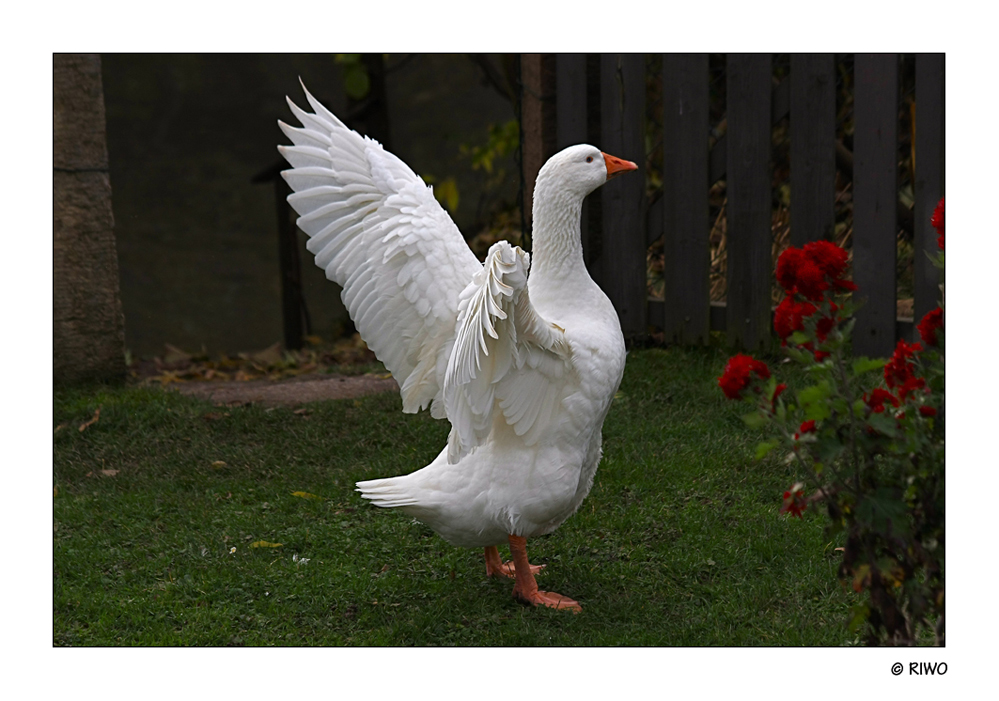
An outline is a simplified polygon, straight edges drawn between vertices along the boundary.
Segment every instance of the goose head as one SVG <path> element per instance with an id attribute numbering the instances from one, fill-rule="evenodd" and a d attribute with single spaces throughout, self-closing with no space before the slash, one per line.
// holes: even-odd
<path id="1" fill-rule="evenodd" d="M 538 177 L 538 186 L 549 183 L 583 198 L 612 178 L 618 175 L 639 168 L 635 163 L 609 155 L 588 144 L 581 144 L 568 147 L 551 157 L 540 170 Z"/>

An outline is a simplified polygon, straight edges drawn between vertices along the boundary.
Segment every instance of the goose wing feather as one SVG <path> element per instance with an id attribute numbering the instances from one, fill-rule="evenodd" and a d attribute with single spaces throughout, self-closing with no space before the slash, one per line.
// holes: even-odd
<path id="1" fill-rule="evenodd" d="M 531 305 L 526 284 L 530 261 L 529 254 L 503 240 L 491 246 L 482 268 L 461 293 L 455 340 L 447 365 L 443 392 L 447 415 L 452 425 L 448 443 L 448 462 L 455 463 L 484 441 L 492 429 L 497 408 L 516 434 L 528 445 L 534 445 L 542 433 L 558 419 L 563 392 L 571 374 L 571 350 L 562 330 L 541 318 Z"/>
<path id="2" fill-rule="evenodd" d="M 289 100 L 289 105 L 302 127 L 278 124 L 293 145 L 278 148 L 292 168 L 281 173 L 294 191 L 287 200 L 299 215 L 297 224 L 309 237 L 307 247 L 327 277 L 343 287 L 342 298 L 361 336 L 400 384 L 404 412 L 415 412 L 429 406 L 435 418 L 444 417 L 441 387 L 454 335 L 460 294 L 481 266 L 446 212 L 433 197 L 432 189 L 405 164 L 375 141 L 351 131 L 306 90 L 306 97 L 314 112 L 306 112 Z"/>

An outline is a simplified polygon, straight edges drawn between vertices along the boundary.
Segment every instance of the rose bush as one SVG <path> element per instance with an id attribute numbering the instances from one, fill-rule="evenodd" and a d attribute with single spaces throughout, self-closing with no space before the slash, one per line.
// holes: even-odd
<path id="1" fill-rule="evenodd" d="M 717 382 L 727 397 L 752 404 L 755 410 L 744 418 L 751 426 L 773 425 L 779 438 L 761 443 L 756 450 L 758 460 L 780 446 L 800 473 L 799 481 L 784 492 L 781 513 L 801 518 L 810 505 L 823 504 L 829 520 L 829 535 L 846 534 L 839 578 L 865 598 L 852 609 L 851 630 L 864 629 L 868 644 L 914 644 L 929 639 L 922 632 L 931 631 L 935 643 L 944 645 L 944 306 L 927 313 L 917 326 L 921 342 L 899 341 L 890 359 L 852 358 L 849 344 L 854 323 L 852 301 L 844 296 L 857 288 L 846 277 L 847 251 L 823 240 L 786 250 L 777 261 L 776 277 L 786 294 L 775 311 L 774 328 L 788 357 L 803 366 L 810 383 L 798 392 L 787 392 L 787 383 L 778 383 L 764 362 L 742 354 L 732 357 Z M 943 269 L 944 204 L 942 199 L 932 217 L 941 250 L 933 262 Z M 883 386 L 872 380 L 879 369 Z"/>

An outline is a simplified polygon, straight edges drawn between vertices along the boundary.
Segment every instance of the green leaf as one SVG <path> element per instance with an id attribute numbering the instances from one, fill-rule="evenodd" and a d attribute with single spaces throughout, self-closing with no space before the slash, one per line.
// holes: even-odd
<path id="1" fill-rule="evenodd" d="M 359 64 L 345 66 L 344 73 L 344 85 L 345 91 L 350 98 L 357 100 L 363 99 L 368 94 L 370 87 L 370 81 L 367 72 L 363 66 Z"/>
<path id="2" fill-rule="evenodd" d="M 810 337 L 806 334 L 800 331 L 796 331 L 792 333 L 790 338 L 792 342 L 798 345 L 802 345 L 806 343 L 810 340 Z"/>
<path id="3" fill-rule="evenodd" d="M 765 385 L 763 392 L 765 397 L 772 397 L 775 390 L 777 382 L 775 377 L 771 376 Z"/>
<path id="4" fill-rule="evenodd" d="M 865 604 L 859 604 L 849 607 L 852 615 L 848 625 L 848 629 L 850 633 L 856 633 L 865 625 L 870 613 L 869 607 Z"/>
<path id="5" fill-rule="evenodd" d="M 804 389 L 798 393 L 798 397 L 803 407 L 806 419 L 812 419 L 819 421 L 829 418 L 831 415 L 829 404 L 826 400 L 831 394 L 829 382 L 823 381 L 815 385 Z"/>
<path id="6" fill-rule="evenodd" d="M 785 349 L 786 354 L 793 360 L 799 363 L 809 363 L 813 358 L 812 354 L 807 354 L 803 351 L 797 348 L 788 346 Z"/>
<path id="7" fill-rule="evenodd" d="M 856 507 L 855 514 L 858 522 L 867 526 L 880 533 L 886 533 L 891 532 L 897 535 L 906 535 L 909 530 L 906 505 L 901 499 L 897 489 L 886 487 L 876 489 L 872 494 L 863 494 Z"/>
<path id="8" fill-rule="evenodd" d="M 831 399 L 830 401 L 832 409 L 836 412 L 843 415 L 847 414 L 849 408 L 847 403 L 845 399 L 841 397 L 837 396 Z"/>
<path id="9" fill-rule="evenodd" d="M 868 425 L 878 432 L 890 437 L 895 437 L 897 433 L 896 421 L 893 415 L 887 412 L 871 413 L 867 420 Z"/>
<path id="10" fill-rule="evenodd" d="M 767 419 L 758 412 L 743 415 L 742 419 L 746 424 L 746 425 L 752 428 L 759 428 L 766 424 Z"/>
<path id="11" fill-rule="evenodd" d="M 804 405 L 821 401 L 829 397 L 831 392 L 829 384 L 824 381 L 806 388 L 798 392 L 798 399 Z"/>
<path id="12" fill-rule="evenodd" d="M 881 358 L 870 359 L 866 357 L 862 357 L 855 360 L 852 365 L 853 375 L 859 375 L 874 370 L 880 369 L 884 367 L 886 360 Z"/>
<path id="13" fill-rule="evenodd" d="M 853 411 L 853 415 L 858 418 L 863 418 L 865 411 L 865 404 L 863 399 L 858 399 L 854 401 L 852 407 Z"/>
<path id="14" fill-rule="evenodd" d="M 775 448 L 779 444 L 775 441 L 768 441 L 759 444 L 756 449 L 755 458 L 757 461 L 761 460 Z"/>
<path id="15" fill-rule="evenodd" d="M 824 421 L 832 416 L 828 403 L 819 402 L 807 405 L 806 404 L 804 412 L 806 420 Z"/>
<path id="16" fill-rule="evenodd" d="M 449 177 L 434 186 L 433 194 L 438 201 L 447 209 L 452 212 L 456 211 L 459 201 L 459 195 L 457 183 L 453 177 Z"/>

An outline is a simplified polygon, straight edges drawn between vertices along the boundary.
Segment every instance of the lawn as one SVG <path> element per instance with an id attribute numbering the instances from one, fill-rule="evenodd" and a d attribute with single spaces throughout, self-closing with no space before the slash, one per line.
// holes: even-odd
<path id="1" fill-rule="evenodd" d="M 486 578 L 481 550 L 455 549 L 411 517 L 367 505 L 353 490 L 354 481 L 409 472 L 429 462 L 445 444 L 449 424 L 421 415 L 403 415 L 398 394 L 310 404 L 302 408 L 222 407 L 155 388 L 91 386 L 56 391 L 54 409 L 54 503 L 54 644 L 59 645 L 841 645 L 857 643 L 845 625 L 857 596 L 836 582 L 837 546 L 825 537 L 823 514 L 810 510 L 801 521 L 780 515 L 781 493 L 796 477 L 776 453 L 759 463 L 752 457 L 760 434 L 740 421 L 745 406 L 725 400 L 715 383 L 728 354 L 712 348 L 634 350 L 604 430 L 604 456 L 591 495 L 555 534 L 528 542 L 532 563 L 547 564 L 538 585 L 578 599 L 582 614 L 524 607 L 511 599 L 512 582 Z M 99 421 L 79 430 L 100 406 Z"/>

